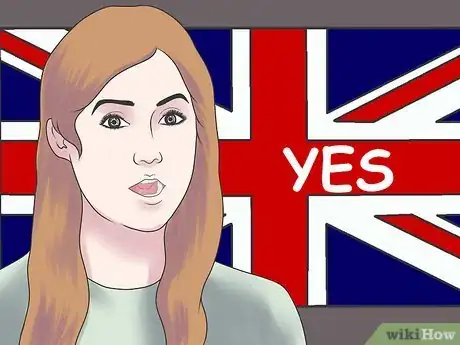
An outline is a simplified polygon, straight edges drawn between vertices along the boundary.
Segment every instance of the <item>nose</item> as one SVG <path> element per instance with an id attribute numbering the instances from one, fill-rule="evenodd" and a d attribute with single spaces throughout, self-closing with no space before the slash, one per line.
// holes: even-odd
<path id="1" fill-rule="evenodd" d="M 158 150 L 153 149 L 147 150 L 149 149 L 145 149 L 142 151 L 140 150 L 134 153 L 133 157 L 133 161 L 136 165 L 149 166 L 155 164 L 162 163 L 163 159 L 162 153 Z"/>

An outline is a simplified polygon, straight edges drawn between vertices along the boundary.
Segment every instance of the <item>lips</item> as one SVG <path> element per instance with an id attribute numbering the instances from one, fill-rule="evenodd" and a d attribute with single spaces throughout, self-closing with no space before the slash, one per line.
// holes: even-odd
<path id="1" fill-rule="evenodd" d="M 135 193 L 145 197 L 155 197 L 161 194 L 165 186 L 162 182 L 157 179 L 145 179 L 130 187 L 129 189 Z"/>

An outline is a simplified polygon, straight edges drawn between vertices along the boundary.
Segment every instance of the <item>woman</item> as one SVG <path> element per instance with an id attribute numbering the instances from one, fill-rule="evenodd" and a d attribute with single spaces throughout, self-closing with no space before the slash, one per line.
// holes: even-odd
<path id="1" fill-rule="evenodd" d="M 306 344 L 298 312 L 285 290 L 275 283 L 214 263 L 222 226 L 223 208 L 218 169 L 218 146 L 213 89 L 209 73 L 184 28 L 170 16 L 152 7 L 107 7 L 85 18 L 70 31 L 52 53 L 43 72 L 41 91 L 41 122 L 37 158 L 37 184 L 31 252 L 27 256 L 0 272 L 0 341 L 1 345 L 140 344 L 198 345 L 207 344 L 264 344 L 289 345 Z"/>

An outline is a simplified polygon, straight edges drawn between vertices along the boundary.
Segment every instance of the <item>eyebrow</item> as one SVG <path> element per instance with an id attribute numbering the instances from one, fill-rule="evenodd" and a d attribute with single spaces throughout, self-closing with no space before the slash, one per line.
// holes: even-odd
<path id="1" fill-rule="evenodd" d="M 115 104 L 127 106 L 134 106 L 134 102 L 127 100 L 106 99 L 101 99 L 103 100 L 98 101 L 93 109 L 92 113 L 93 115 L 96 110 L 96 109 L 104 104 L 111 103 L 111 104 Z"/>
<path id="2" fill-rule="evenodd" d="M 174 94 L 165 98 L 157 103 L 157 107 L 161 106 L 175 99 L 181 99 L 185 100 L 188 104 L 188 101 L 186 97 L 182 94 L 181 93 L 178 93 Z"/>

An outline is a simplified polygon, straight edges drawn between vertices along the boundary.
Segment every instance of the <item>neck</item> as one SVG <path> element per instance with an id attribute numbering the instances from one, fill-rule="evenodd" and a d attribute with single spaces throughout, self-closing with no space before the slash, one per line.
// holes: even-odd
<path id="1" fill-rule="evenodd" d="M 165 262 L 164 235 L 165 228 L 151 232 L 138 231 L 113 223 L 99 215 L 84 198 L 80 239 L 82 255 L 88 278 L 99 284 L 110 288 L 129 289 L 144 287 L 158 282 L 163 272 Z"/>

